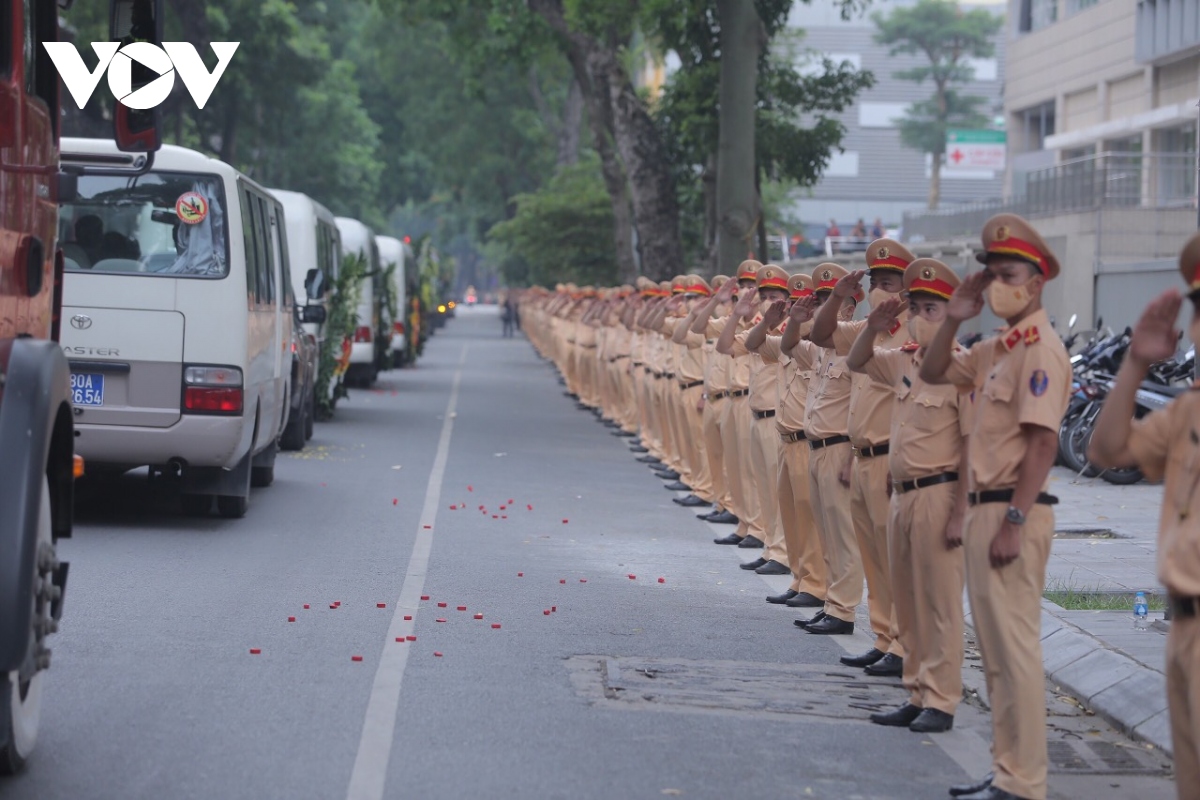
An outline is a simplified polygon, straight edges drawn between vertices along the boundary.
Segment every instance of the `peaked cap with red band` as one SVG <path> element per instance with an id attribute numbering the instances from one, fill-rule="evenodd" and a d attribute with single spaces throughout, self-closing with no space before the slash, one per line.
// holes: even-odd
<path id="1" fill-rule="evenodd" d="M 756 284 L 759 289 L 779 289 L 785 291 L 789 291 L 788 280 L 789 277 L 787 272 L 777 265 L 769 264 L 759 268 L 756 273 Z"/>
<path id="2" fill-rule="evenodd" d="M 706 297 L 711 296 L 712 290 L 707 282 L 700 276 L 694 274 L 685 275 L 685 292 L 688 294 L 698 295 Z"/>
<path id="3" fill-rule="evenodd" d="M 723 275 L 715 275 L 710 282 L 711 288 L 715 291 L 720 289 L 723 284 L 730 279 L 729 276 Z"/>
<path id="4" fill-rule="evenodd" d="M 813 280 L 809 275 L 802 273 L 796 273 L 789 278 L 788 283 L 789 295 L 791 299 L 799 299 L 813 294 Z"/>
<path id="5" fill-rule="evenodd" d="M 948 300 L 961 281 L 951 268 L 942 262 L 931 258 L 920 258 L 913 261 L 904 272 L 904 288 L 911 294 L 925 294 Z"/>
<path id="6" fill-rule="evenodd" d="M 1185 283 L 1188 287 L 1188 295 L 1193 296 L 1199 296 L 1200 290 L 1200 233 L 1195 233 L 1185 244 L 1180 254 L 1179 268 Z"/>
<path id="7" fill-rule="evenodd" d="M 815 283 L 814 292 L 832 292 L 838 281 L 850 273 L 846 269 L 836 263 L 825 262 L 820 264 L 815 268 L 812 276 Z M 865 297 L 864 290 L 860 289 L 852 296 L 856 303 L 861 303 Z"/>
<path id="8" fill-rule="evenodd" d="M 756 280 L 757 271 L 763 267 L 762 263 L 752 259 L 743 261 L 738 267 L 737 272 L 737 280 Z"/>
<path id="9" fill-rule="evenodd" d="M 683 275 L 676 275 L 670 282 L 670 290 L 672 294 L 681 294 L 686 291 L 687 277 Z"/>
<path id="10" fill-rule="evenodd" d="M 994 215 L 984 225 L 981 237 L 984 251 L 976 254 L 977 261 L 986 264 L 989 255 L 1003 255 L 1017 258 L 1031 263 L 1038 268 L 1048 281 L 1054 278 L 1060 273 L 1060 265 L 1047 244 L 1032 226 L 1020 216 L 1008 213 Z"/>
<path id="11" fill-rule="evenodd" d="M 911 262 L 915 259 L 915 256 L 900 243 L 890 239 L 883 238 L 876 240 L 869 245 L 866 252 L 866 259 L 868 270 L 885 269 L 903 273 Z"/>

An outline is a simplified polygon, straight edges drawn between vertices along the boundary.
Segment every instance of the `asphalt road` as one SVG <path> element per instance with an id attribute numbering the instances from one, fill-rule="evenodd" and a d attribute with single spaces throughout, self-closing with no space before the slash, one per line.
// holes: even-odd
<path id="1" fill-rule="evenodd" d="M 716 529 L 695 519 L 608 431 L 562 395 L 552 370 L 522 338 L 502 339 L 494 308 L 466 309 L 431 341 L 417 368 L 386 373 L 372 391 L 354 391 L 301 454 L 280 456 L 274 486 L 255 491 L 244 520 L 185 518 L 170 490 L 134 472 L 113 486 L 85 487 L 75 536 L 60 547 L 72 564 L 62 632 L 55 637 L 38 749 L 24 774 L 0 783 L 4 799 L 167 798 L 930 798 L 987 769 L 987 715 L 965 704 L 954 732 L 936 738 L 872 725 L 865 719 L 872 705 L 898 705 L 905 697 L 896 680 L 869 679 L 836 664 L 846 649 L 866 649 L 868 638 L 812 637 L 792 627 L 795 612 L 762 601 L 785 583 L 735 569 L 747 551 L 711 545 Z M 1054 797 L 1170 797 L 1167 780 L 1085 775 L 1053 777 Z"/>

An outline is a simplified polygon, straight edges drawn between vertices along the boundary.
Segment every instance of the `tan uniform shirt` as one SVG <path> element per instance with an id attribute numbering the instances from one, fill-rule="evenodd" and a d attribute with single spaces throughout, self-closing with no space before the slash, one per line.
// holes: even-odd
<path id="1" fill-rule="evenodd" d="M 732 353 L 739 358 L 748 358 L 749 370 L 750 407 L 755 412 L 776 411 L 778 382 L 777 372 L 778 366 L 777 362 L 767 363 L 759 353 L 747 350 L 744 344 L 749 331 L 744 331 L 736 335 Z M 750 326 L 755 326 L 762 320 L 757 315 Z M 776 330 L 768 332 L 768 336 L 780 333 Z"/>
<path id="2" fill-rule="evenodd" d="M 686 384 L 704 380 L 704 354 L 702 350 L 705 340 L 703 334 L 696 334 L 689 331 L 686 335 L 685 343 L 681 345 L 671 342 L 677 354 L 676 380 L 682 384 Z M 679 326 L 685 322 L 685 317 L 665 319 L 663 330 L 669 340 Z"/>
<path id="3" fill-rule="evenodd" d="M 804 430 L 808 439 L 817 440 L 847 434 L 851 388 L 851 373 L 843 356 L 837 356 L 832 349 L 819 348 L 808 341 L 802 341 L 792 350 L 792 355 L 802 367 L 808 363 L 812 368 L 812 382 L 806 404 Z"/>
<path id="4" fill-rule="evenodd" d="M 1057 432 L 1069 401 L 1072 373 L 1065 348 L 1054 331 L 1044 310 L 1039 310 L 1014 328 L 976 344 L 970 350 L 953 354 L 946 378 L 950 383 L 977 386 L 969 452 L 970 486 L 973 491 L 1015 487 L 1021 465 L 1026 455 L 1027 442 L 1020 426 L 1026 424 L 1039 426 Z"/>
<path id="5" fill-rule="evenodd" d="M 852 389 L 850 403 L 848 429 L 852 445 L 856 447 L 865 447 L 882 444 L 888 441 L 891 429 L 891 414 L 894 392 L 892 385 L 881 383 L 864 374 L 855 373 L 852 378 Z M 866 327 L 865 319 L 847 322 L 839 322 L 832 337 L 837 354 L 846 357 L 860 332 Z M 890 332 L 877 333 L 873 344 L 876 349 L 898 349 L 909 341 L 904 315 Z"/>
<path id="6" fill-rule="evenodd" d="M 802 367 L 796 359 L 782 353 L 781 346 L 783 336 L 768 336 L 762 347 L 757 351 L 765 362 L 777 364 L 777 401 L 776 428 L 781 433 L 793 433 L 803 430 L 809 381 L 812 375 L 811 364 Z"/>
<path id="7" fill-rule="evenodd" d="M 875 381 L 892 387 L 894 400 L 890 433 L 889 470 L 893 479 L 899 481 L 957 471 L 961 462 L 962 437 L 968 434 L 970 396 L 954 386 L 945 384 L 930 385 L 920 380 L 919 371 L 922 359 L 919 350 L 877 350 L 865 366 L 868 375 Z"/>
<path id="8" fill-rule="evenodd" d="M 729 369 L 732 362 L 729 357 L 716 351 L 715 339 L 707 339 L 702 349 L 705 355 L 705 392 L 711 394 L 727 391 L 729 387 Z"/>
<path id="9" fill-rule="evenodd" d="M 740 356 L 732 357 L 732 364 L 729 375 L 730 384 L 729 390 L 745 390 L 750 388 L 750 366 L 749 353 Z M 718 338 L 731 317 L 727 316 L 709 321 L 705 334 L 711 338 Z M 738 322 L 739 328 L 744 331 L 746 327 L 743 322 Z"/>
<path id="10" fill-rule="evenodd" d="M 1182 596 L 1200 596 L 1200 384 L 1176 399 L 1166 408 L 1134 422 L 1129 447 L 1148 479 L 1165 481 L 1158 544 L 1158 576 L 1169 591 Z"/>

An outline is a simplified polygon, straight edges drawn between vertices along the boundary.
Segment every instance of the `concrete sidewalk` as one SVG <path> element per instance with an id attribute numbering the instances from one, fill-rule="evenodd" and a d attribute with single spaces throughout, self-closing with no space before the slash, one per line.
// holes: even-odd
<path id="1" fill-rule="evenodd" d="M 1130 735 L 1171 753 L 1164 670 L 1167 625 L 1160 612 L 1152 612 L 1149 631 L 1134 630 L 1132 609 L 1117 611 L 1067 610 L 1044 599 L 1042 617 L 1043 657 L 1048 680 Z M 1162 495 L 1162 485 L 1115 486 L 1100 479 L 1083 478 L 1057 466 L 1052 472 L 1050 492 L 1061 498 L 1056 510 L 1056 536 L 1047 570 L 1047 589 L 1078 592 L 1165 593 L 1156 576 L 1156 538 Z"/>

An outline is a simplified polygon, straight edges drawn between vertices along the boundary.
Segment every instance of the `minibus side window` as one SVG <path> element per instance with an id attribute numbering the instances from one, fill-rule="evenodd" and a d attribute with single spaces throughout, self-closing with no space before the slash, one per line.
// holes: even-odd
<path id="1" fill-rule="evenodd" d="M 260 244 L 263 254 L 263 258 L 259 284 L 261 291 L 259 298 L 260 304 L 271 306 L 275 301 L 274 284 L 276 262 L 272 240 L 273 234 L 271 230 L 270 219 L 266 203 L 261 196 L 256 196 L 257 208 L 257 222 L 261 233 Z"/>
<path id="2" fill-rule="evenodd" d="M 276 204 L 273 209 L 275 223 L 273 229 L 276 245 L 276 249 L 280 256 L 281 269 L 280 274 L 282 282 L 281 291 L 281 298 L 285 306 L 290 309 L 296 305 L 290 274 L 290 260 L 287 248 L 287 240 L 284 234 L 285 217 L 282 207 Z"/>
<path id="3" fill-rule="evenodd" d="M 248 307 L 252 309 L 256 306 L 257 284 L 259 271 L 258 252 L 256 245 L 256 240 L 252 198 L 248 190 L 243 190 L 240 195 L 246 269 L 247 295 Z"/>

